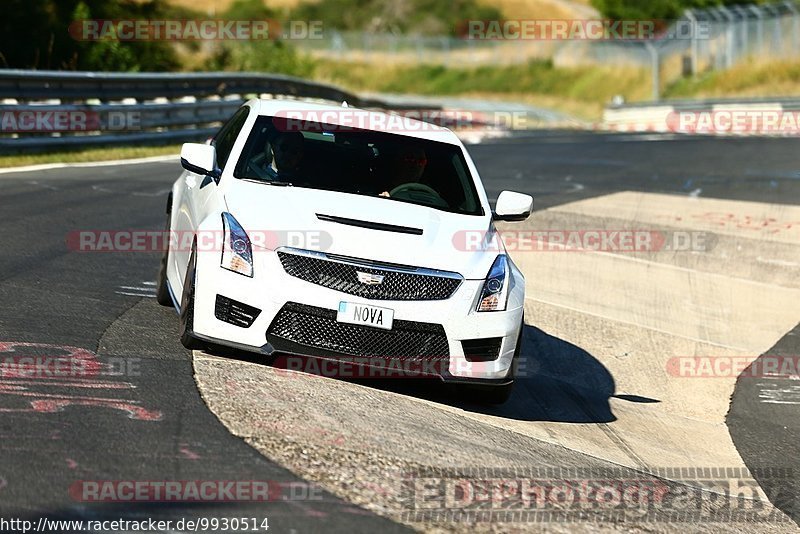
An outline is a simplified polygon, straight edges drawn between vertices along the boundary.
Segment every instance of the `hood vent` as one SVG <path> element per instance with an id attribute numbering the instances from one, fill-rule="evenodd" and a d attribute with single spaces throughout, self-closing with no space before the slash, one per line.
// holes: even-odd
<path id="1" fill-rule="evenodd" d="M 399 233 L 415 235 L 423 235 L 423 230 L 419 228 L 408 227 L 370 221 L 365 221 L 316 213 L 318 220 L 337 223 L 351 226 L 375 230 Z"/>

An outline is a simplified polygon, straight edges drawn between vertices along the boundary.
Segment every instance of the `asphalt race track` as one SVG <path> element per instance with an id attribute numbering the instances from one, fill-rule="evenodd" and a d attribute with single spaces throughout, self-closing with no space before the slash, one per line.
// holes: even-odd
<path id="1" fill-rule="evenodd" d="M 86 502 L 76 495 L 82 481 L 182 480 L 265 481 L 310 492 L 302 477 L 314 475 L 298 466 L 315 458 L 272 454 L 264 436 L 238 424 L 241 407 L 224 405 L 239 394 L 219 389 L 220 382 L 250 395 L 265 385 L 251 382 L 217 356 L 192 355 L 178 343 L 178 319 L 174 311 L 158 306 L 152 296 L 159 257 L 156 253 L 71 251 L 68 236 L 82 230 L 162 230 L 167 191 L 180 172 L 177 162 L 65 168 L 0 175 L 1 236 L 0 273 L 0 358 L 80 356 L 91 372 L 79 378 L 3 374 L 0 387 L 0 515 L 37 521 L 40 517 L 77 519 L 239 517 L 267 519 L 275 532 L 391 532 L 409 529 L 376 513 L 376 509 L 328 486 L 314 499 L 282 499 L 256 503 L 142 503 Z M 682 139 L 665 136 L 544 132 L 469 146 L 492 200 L 505 188 L 534 194 L 536 210 L 548 210 L 543 219 L 557 224 L 568 211 L 572 216 L 602 197 L 622 203 L 643 192 L 642 202 L 672 202 L 678 207 L 697 198 L 793 207 L 800 204 L 800 169 L 796 139 Z M 528 352 L 555 352 L 585 363 L 581 369 L 601 400 L 582 396 L 580 387 L 569 391 L 580 410 L 569 410 L 544 394 L 553 383 L 525 382 L 506 407 L 484 413 L 423 387 L 377 384 L 364 388 L 380 406 L 389 406 L 397 396 L 408 397 L 420 411 L 440 407 L 459 443 L 480 438 L 507 444 L 515 465 L 600 468 L 620 466 L 642 474 L 652 464 L 645 449 L 631 444 L 617 403 L 623 403 L 644 420 L 643 410 L 666 400 L 667 394 L 638 381 L 634 392 L 614 367 L 591 359 L 582 340 L 612 344 L 627 322 L 604 318 L 603 328 L 575 331 L 575 338 L 538 329 L 539 322 L 528 314 L 525 338 Z M 794 476 L 758 479 L 773 503 L 796 522 L 800 520 L 797 484 L 800 392 L 796 380 L 786 379 L 770 386 L 784 392 L 782 403 L 764 403 L 763 383 L 741 378 L 732 396 L 716 400 L 732 407 L 724 428 L 745 466 L 754 469 L 769 467 L 794 469 Z M 764 354 L 796 357 L 800 352 L 796 319 L 765 347 Z M 351 385 L 345 381 L 313 378 L 313 384 L 329 402 L 344 410 Z M 593 453 L 594 428 L 621 450 L 604 458 Z M 288 402 L 248 407 L 262 422 L 290 407 Z M 764 270 L 776 295 L 799 289 L 782 281 L 785 274 Z M 482 425 L 490 418 L 507 420 L 491 434 Z M 651 329 L 655 345 L 661 332 L 644 317 L 637 323 Z M 266 367 L 244 356 L 229 355 L 230 361 Z M 337 413 L 343 429 L 349 424 L 347 411 Z M 637 295 L 616 293 L 622 305 Z M 266 425 L 267 431 L 280 434 L 282 425 Z M 554 371 L 570 373 L 570 365 L 555 365 Z M 420 447 L 425 444 L 425 425 L 420 425 Z M 734 348 L 750 348 L 745 341 L 729 344 Z M 695 465 L 709 465 L 699 452 Z M 372 427 L 352 425 L 353 434 Z M 797 528 L 789 521 L 774 530 Z M 799 243 L 780 242 L 787 251 Z M 681 441 L 693 440 L 691 429 Z M 528 409 L 537 402 L 535 417 Z"/>

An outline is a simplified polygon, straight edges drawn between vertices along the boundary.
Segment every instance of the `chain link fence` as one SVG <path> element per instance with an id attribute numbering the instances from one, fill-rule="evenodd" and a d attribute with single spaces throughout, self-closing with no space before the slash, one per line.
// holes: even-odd
<path id="1" fill-rule="evenodd" d="M 787 0 L 782 2 L 762 5 L 744 5 L 698 10 L 689 10 L 667 30 L 662 38 L 636 40 L 592 39 L 478 39 L 329 31 L 320 39 L 297 42 L 302 49 L 317 56 L 334 59 L 399 64 L 435 64 L 459 67 L 520 64 L 533 60 L 551 60 L 556 67 L 572 67 L 584 65 L 626 66 L 651 69 L 653 77 L 653 99 L 658 101 L 662 84 L 699 73 L 730 68 L 743 61 L 800 58 L 800 6 L 796 0 Z"/>

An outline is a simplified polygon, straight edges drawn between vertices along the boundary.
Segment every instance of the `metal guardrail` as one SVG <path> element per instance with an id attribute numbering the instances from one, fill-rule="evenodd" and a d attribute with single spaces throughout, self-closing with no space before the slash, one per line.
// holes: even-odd
<path id="1" fill-rule="evenodd" d="M 786 110 L 800 110 L 800 97 L 760 97 L 758 98 L 725 98 L 703 99 L 680 99 L 658 102 L 640 102 L 608 105 L 607 110 L 634 109 L 651 108 L 657 106 L 668 106 L 678 111 L 687 110 L 691 111 L 711 109 L 715 107 L 726 106 L 759 105 L 768 105 Z"/>
<path id="2" fill-rule="evenodd" d="M 315 98 L 336 101 L 351 99 L 355 105 L 369 105 L 356 96 L 331 85 L 321 84 L 298 78 L 283 75 L 248 73 L 112 73 L 6 70 L 0 70 L 0 98 L 50 99 L 55 98 L 84 100 L 91 98 L 110 100 L 127 98 L 154 99 L 159 97 L 174 98 L 190 96 L 197 98 L 235 94 L 268 94 Z"/>
<path id="3" fill-rule="evenodd" d="M 342 102 L 346 101 L 355 107 L 389 109 L 408 109 L 412 106 L 389 106 L 379 100 L 365 99 L 336 87 L 289 76 L 248 73 L 148 73 L 139 74 L 44 71 L 0 70 L 0 154 L 63 149 L 81 146 L 102 146 L 132 144 L 155 144 L 208 138 L 249 97 L 262 96 Z M 72 112 L 89 120 L 86 129 L 80 131 L 36 128 L 29 131 L 19 129 L 17 120 L 23 113 L 32 111 L 40 118 L 48 112 Z M 135 117 L 135 121 L 123 121 L 118 125 L 110 124 L 110 117 Z M 431 105 L 423 105 L 420 109 L 430 109 Z"/>

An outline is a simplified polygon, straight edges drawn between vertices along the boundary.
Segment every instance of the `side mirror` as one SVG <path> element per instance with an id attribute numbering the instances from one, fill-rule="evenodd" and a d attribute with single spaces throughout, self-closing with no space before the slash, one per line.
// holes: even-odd
<path id="1" fill-rule="evenodd" d="M 534 198 L 529 195 L 508 191 L 503 191 L 499 196 L 496 203 L 496 208 L 493 214 L 493 220 L 497 221 L 518 222 L 525 221 L 530 215 L 533 209 Z"/>
<path id="2" fill-rule="evenodd" d="M 197 174 L 211 176 L 216 180 L 220 176 L 220 172 L 216 168 L 216 154 L 215 147 L 206 144 L 190 143 L 186 143 L 182 145 L 181 154 L 181 164 L 184 169 Z"/>

